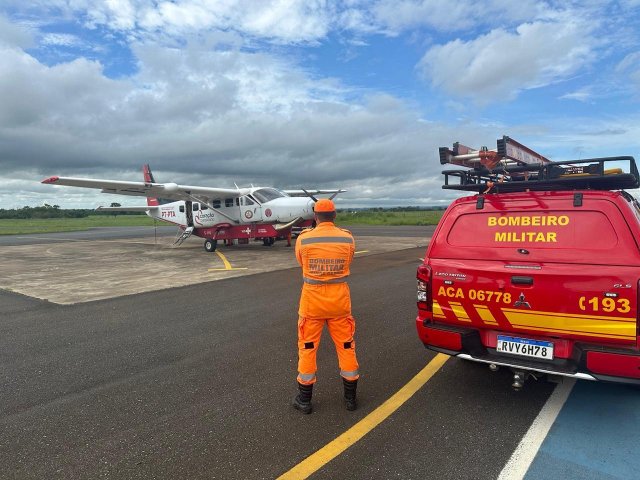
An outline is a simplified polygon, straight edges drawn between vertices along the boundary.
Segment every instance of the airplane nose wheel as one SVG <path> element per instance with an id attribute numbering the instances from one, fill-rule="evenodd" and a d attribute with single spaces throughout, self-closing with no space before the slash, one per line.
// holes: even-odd
<path id="1" fill-rule="evenodd" d="M 206 239 L 204 243 L 204 247 L 207 252 L 213 252 L 216 250 L 217 246 L 217 240 L 211 239 Z"/>
<path id="2" fill-rule="evenodd" d="M 275 242 L 275 238 L 271 237 L 267 237 L 263 238 L 263 245 L 266 246 L 272 246 Z"/>

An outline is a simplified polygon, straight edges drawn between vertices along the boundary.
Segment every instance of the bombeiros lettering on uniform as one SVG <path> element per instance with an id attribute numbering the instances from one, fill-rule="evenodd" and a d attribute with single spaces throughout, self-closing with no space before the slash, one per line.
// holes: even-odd
<path id="1" fill-rule="evenodd" d="M 520 215 L 516 216 L 512 215 L 502 215 L 500 216 L 488 216 L 487 221 L 487 227 L 565 227 L 569 225 L 570 219 L 568 215 Z M 558 231 L 496 231 L 493 239 L 497 242 L 510 242 L 515 243 L 519 242 L 540 243 L 557 243 Z"/>
<path id="2" fill-rule="evenodd" d="M 315 273 L 325 273 L 323 272 L 339 273 L 343 272 L 345 267 L 346 261 L 345 259 L 337 258 L 316 258 L 308 260 L 308 267 L 310 272 Z"/>

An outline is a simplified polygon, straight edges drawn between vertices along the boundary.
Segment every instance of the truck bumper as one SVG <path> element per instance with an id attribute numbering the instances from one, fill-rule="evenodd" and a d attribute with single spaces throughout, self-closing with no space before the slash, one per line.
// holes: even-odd
<path id="1" fill-rule="evenodd" d="M 640 355 L 639 351 L 610 348 L 583 343 L 574 343 L 571 358 L 557 358 L 553 360 L 541 360 L 504 354 L 482 344 L 480 334 L 477 329 L 447 325 L 435 324 L 418 317 L 416 323 L 419 336 L 426 348 L 467 360 L 548 374 L 588 380 L 594 380 L 640 384 Z"/>

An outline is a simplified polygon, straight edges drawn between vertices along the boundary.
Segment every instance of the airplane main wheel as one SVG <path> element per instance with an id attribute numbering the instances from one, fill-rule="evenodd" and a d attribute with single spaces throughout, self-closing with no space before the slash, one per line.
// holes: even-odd
<path id="1" fill-rule="evenodd" d="M 211 239 L 206 239 L 204 243 L 204 247 L 207 252 L 213 252 L 216 250 L 217 246 L 217 240 Z"/>
<path id="2" fill-rule="evenodd" d="M 271 246 L 275 243 L 275 239 L 272 237 L 267 237 L 263 238 L 263 245 L 266 246 Z"/>

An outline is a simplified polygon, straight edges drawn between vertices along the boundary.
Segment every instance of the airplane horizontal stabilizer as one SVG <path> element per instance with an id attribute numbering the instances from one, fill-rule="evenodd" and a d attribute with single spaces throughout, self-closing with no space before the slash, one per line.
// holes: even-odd
<path id="1" fill-rule="evenodd" d="M 119 207 L 110 207 L 100 206 L 96 208 L 96 211 L 100 211 L 123 212 L 148 212 L 146 211 L 152 212 L 159 209 L 159 207 L 149 206 L 141 206 Z"/>

